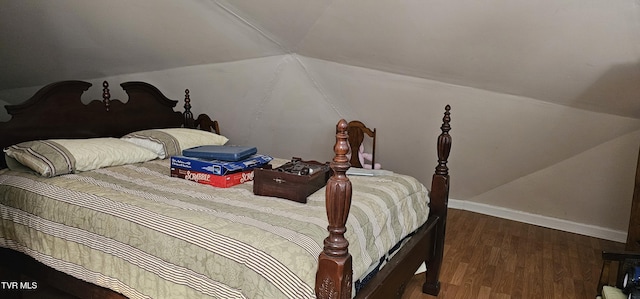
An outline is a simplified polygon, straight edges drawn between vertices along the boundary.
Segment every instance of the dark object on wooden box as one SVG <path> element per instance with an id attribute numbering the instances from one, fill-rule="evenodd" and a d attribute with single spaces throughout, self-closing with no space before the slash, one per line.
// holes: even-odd
<path id="1" fill-rule="evenodd" d="M 304 161 L 299 158 L 294 157 L 291 161 L 286 163 L 279 167 L 274 169 L 267 167 L 255 169 L 253 191 L 255 195 L 279 197 L 306 204 L 308 196 L 325 186 L 332 172 L 328 162 L 324 164 L 316 161 Z"/>

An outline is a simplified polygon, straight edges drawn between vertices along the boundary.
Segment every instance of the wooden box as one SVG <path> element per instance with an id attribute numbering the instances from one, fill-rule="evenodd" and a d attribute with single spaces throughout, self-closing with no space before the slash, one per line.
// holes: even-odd
<path id="1" fill-rule="evenodd" d="M 306 204 L 308 196 L 325 186 L 332 173 L 329 163 L 321 163 L 314 161 L 303 161 L 299 158 L 294 158 L 278 168 L 272 169 L 268 167 L 260 168 L 256 168 L 254 172 L 254 178 L 253 191 L 255 195 L 278 197 Z"/>

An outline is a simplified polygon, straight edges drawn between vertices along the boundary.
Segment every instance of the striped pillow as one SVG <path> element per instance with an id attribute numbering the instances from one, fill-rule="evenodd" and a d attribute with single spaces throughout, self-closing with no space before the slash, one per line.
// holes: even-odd
<path id="1" fill-rule="evenodd" d="M 182 150 L 198 146 L 207 145 L 225 145 L 228 141 L 227 137 L 210 132 L 201 130 L 185 128 L 169 128 L 165 129 L 151 129 L 134 132 L 123 136 L 121 139 L 146 148 L 156 153 L 161 160 L 175 155 L 182 155 Z"/>
<path id="2" fill-rule="evenodd" d="M 29 141 L 10 146 L 4 149 L 5 154 L 9 157 L 14 159 L 42 176 L 49 177 L 113 166 L 149 161 L 158 158 L 156 154 L 146 149 L 116 138 L 94 138 L 90 139 L 57 139 Z"/>

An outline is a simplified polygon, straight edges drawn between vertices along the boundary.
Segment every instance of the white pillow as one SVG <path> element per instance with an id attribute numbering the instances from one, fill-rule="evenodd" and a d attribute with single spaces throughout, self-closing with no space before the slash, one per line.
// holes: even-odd
<path id="1" fill-rule="evenodd" d="M 5 154 L 45 177 L 49 177 L 112 166 L 143 162 L 159 158 L 155 153 L 142 147 L 121 140 L 117 138 L 93 138 L 89 139 L 55 139 L 31 141 L 24 142 L 8 147 L 4 150 Z"/>
<path id="2" fill-rule="evenodd" d="M 198 146 L 207 145 L 225 145 L 228 141 L 227 137 L 210 132 L 201 130 L 184 128 L 169 128 L 165 129 L 152 129 L 139 131 L 128 134 L 122 137 L 122 140 L 141 146 L 157 154 L 159 158 L 164 159 L 170 156 L 178 155 L 182 155 L 182 150 Z"/>

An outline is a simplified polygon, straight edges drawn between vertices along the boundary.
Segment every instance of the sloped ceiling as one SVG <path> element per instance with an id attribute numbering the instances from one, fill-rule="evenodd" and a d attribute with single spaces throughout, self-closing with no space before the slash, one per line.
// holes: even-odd
<path id="1" fill-rule="evenodd" d="M 453 104 L 452 197 L 621 231 L 626 229 L 629 213 L 618 213 L 630 206 L 640 130 L 640 7 L 637 0 L 602 1 L 598 0 L 454 0 L 179 0 L 94 1 L 78 0 L 3 0 L 0 16 L 0 104 L 21 102 L 43 85 L 64 79 L 85 79 L 99 86 L 102 79 L 118 82 L 141 79 L 157 86 L 171 98 L 180 99 L 185 88 L 190 88 L 195 111 L 213 114 L 223 125 L 222 132 L 238 144 L 251 144 L 280 157 L 296 156 L 330 159 L 326 144 L 332 143 L 332 130 L 337 118 L 360 119 L 379 128 L 378 159 L 385 168 L 415 176 L 428 183 L 431 171 L 416 167 L 419 161 L 432 161 L 435 135 L 444 104 Z M 89 98 L 101 97 L 97 88 Z"/>
<path id="2" fill-rule="evenodd" d="M 168 0 L 138 1 L 84 1 L 80 0 L 38 1 L 5 0 L 0 15 L 0 69 L 0 90 L 39 85 L 65 78 L 92 78 L 173 68 L 183 66 L 225 62 L 290 53 L 332 61 L 537 99 L 575 107 L 636 118 L 640 118 L 640 89 L 639 44 L 640 24 L 638 1 L 622 1 L 574 0 L 508 1 L 437 0 L 427 1 L 309 0 L 172 1 Z"/>
<path id="3" fill-rule="evenodd" d="M 185 66 L 225 62 L 282 54 L 283 50 L 253 28 L 222 9 L 214 1 L 177 1 L 165 0 L 121 1 L 91 1 L 73 0 L 51 1 L 11 1 L 2 1 L 3 8 L 0 12 L 0 52 L 2 74 L 0 80 L 0 89 L 40 85 L 66 78 L 95 78 L 115 75 L 167 69 Z"/>

